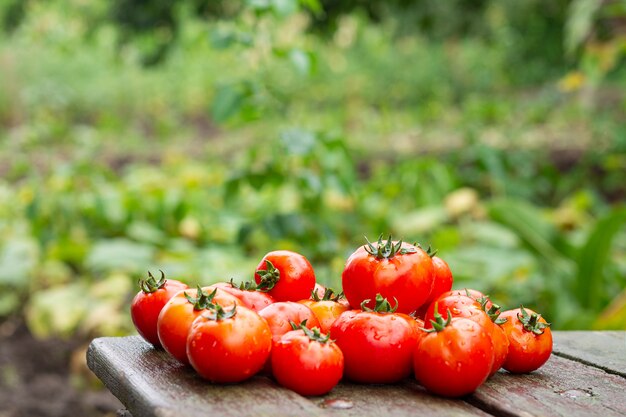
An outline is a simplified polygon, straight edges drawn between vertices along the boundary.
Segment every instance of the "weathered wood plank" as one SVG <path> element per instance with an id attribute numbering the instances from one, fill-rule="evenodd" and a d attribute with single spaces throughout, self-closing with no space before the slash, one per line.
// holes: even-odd
<path id="1" fill-rule="evenodd" d="M 368 416 L 372 415 L 405 416 L 420 413 L 436 416 L 488 416 L 484 412 L 464 402 L 440 398 L 426 394 L 422 388 L 411 382 L 403 385 L 373 386 L 342 383 L 326 396 L 306 399 L 290 391 L 277 386 L 269 379 L 260 377 L 243 384 L 226 386 L 213 385 L 199 378 L 191 369 L 179 364 L 162 351 L 155 350 L 138 337 L 102 338 L 93 341 L 88 352 L 88 365 L 114 395 L 118 397 L 134 417 L 152 416 L 165 417 L 177 415 L 203 415 L 220 416 L 224 415 L 253 416 Z"/>
<path id="2" fill-rule="evenodd" d="M 412 415 L 443 416 L 488 416 L 490 415 L 462 401 L 447 399 L 430 395 L 420 386 L 415 383 L 409 381 L 400 385 L 363 385 L 347 383 L 341 383 L 325 396 L 313 400 L 321 406 L 327 408 L 327 412 L 333 416 L 350 417 L 381 416 L 390 417 L 404 417 Z M 337 408 L 333 408 L 333 404 L 337 404 Z M 343 408 L 346 404 L 349 408 Z"/>
<path id="3" fill-rule="evenodd" d="M 203 380 L 190 368 L 181 365 L 162 351 L 154 349 L 137 336 L 121 338 L 103 338 L 95 339 L 90 346 L 87 355 L 89 368 L 103 381 L 106 386 L 126 407 L 134 417 L 151 416 L 161 417 L 184 416 L 269 416 L 273 417 L 288 416 L 324 416 L 324 409 L 289 390 L 277 386 L 267 379 L 260 377 L 241 384 L 233 385 L 213 385 Z"/>
<path id="4" fill-rule="evenodd" d="M 610 331 L 597 331 L 593 332 L 581 331 L 560 331 L 554 333 L 554 353 L 560 356 L 587 364 L 621 376 L 626 378 L 626 332 Z"/>
<path id="5" fill-rule="evenodd" d="M 493 414 L 504 416 L 528 417 L 535 416 L 565 416 L 570 417 L 595 415 L 602 416 L 626 416 L 626 401 L 624 401 L 626 389 L 626 380 L 620 377 L 575 361 L 553 355 L 543 367 L 533 373 L 524 375 L 514 375 L 501 371 L 482 386 L 471 396 L 466 399 L 474 405 Z"/>

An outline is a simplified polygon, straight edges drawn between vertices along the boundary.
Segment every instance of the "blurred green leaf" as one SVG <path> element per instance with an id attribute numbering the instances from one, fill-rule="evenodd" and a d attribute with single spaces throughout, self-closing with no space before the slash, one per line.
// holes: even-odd
<path id="1" fill-rule="evenodd" d="M 626 223 L 626 208 L 617 208 L 599 220 L 589 235 L 585 244 L 581 249 L 577 257 L 578 271 L 576 275 L 576 296 L 582 306 L 596 312 L 601 305 L 602 292 L 605 287 L 605 277 L 604 273 L 610 254 L 614 237 L 622 229 Z"/>
<path id="2" fill-rule="evenodd" d="M 12 237 L 5 241 L 0 251 L 0 285 L 7 285 L 19 288 L 25 288 L 29 286 L 30 280 L 38 261 L 39 255 L 39 251 L 37 245 L 31 239 L 16 237 Z"/>
<path id="3" fill-rule="evenodd" d="M 126 239 L 119 238 L 117 239 L 102 240 L 94 244 L 87 258 L 86 263 L 89 268 L 94 271 L 103 271 L 120 270 L 134 272 L 144 272 L 154 259 L 155 251 L 153 247 L 143 244 L 136 243 Z"/>

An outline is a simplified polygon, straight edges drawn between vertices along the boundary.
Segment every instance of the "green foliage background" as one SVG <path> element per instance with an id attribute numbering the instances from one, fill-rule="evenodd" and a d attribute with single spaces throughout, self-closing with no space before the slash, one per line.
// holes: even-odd
<path id="1" fill-rule="evenodd" d="M 555 328 L 626 328 L 626 152 L 624 40 L 619 23 L 626 12 L 621 1 L 598 7 L 587 1 L 449 1 L 336 2 L 312 0 L 182 1 L 27 0 L 0 4 L 0 251 L 0 318 L 24 317 L 31 331 L 39 337 L 128 333 L 132 329 L 127 310 L 139 277 L 156 268 L 191 284 L 250 278 L 263 253 L 280 248 L 302 252 L 313 262 L 320 282 L 337 288 L 345 259 L 364 239 L 384 233 L 435 247 L 452 268 L 457 286 L 480 289 L 508 308 L 524 304 L 542 311 Z"/>

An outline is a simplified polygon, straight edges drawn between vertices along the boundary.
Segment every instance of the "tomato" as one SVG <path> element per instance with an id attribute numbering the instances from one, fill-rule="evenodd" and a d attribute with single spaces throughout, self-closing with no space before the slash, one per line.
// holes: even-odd
<path id="1" fill-rule="evenodd" d="M 462 317 L 471 319 L 487 329 L 491 331 L 492 322 L 490 318 L 482 308 L 481 304 L 477 301 L 465 295 L 450 294 L 437 299 L 428 309 L 424 318 L 426 328 L 429 329 L 433 327 L 433 320 L 435 320 L 435 313 L 446 316 L 446 311 L 449 310 L 452 317 Z"/>
<path id="2" fill-rule="evenodd" d="M 519 309 L 509 310 L 502 313 L 500 317 L 507 320 L 501 325 L 504 331 L 510 344 L 507 357 L 503 364 L 503 368 L 512 373 L 526 373 L 534 371 L 543 365 L 549 358 L 551 354 L 553 345 L 550 324 L 540 315 L 533 311 L 522 306 Z"/>
<path id="3" fill-rule="evenodd" d="M 362 310 L 349 310 L 343 313 L 331 326 L 330 334 L 342 351 L 344 355 L 345 366 L 344 371 L 346 377 L 356 382 L 367 383 L 391 383 L 396 382 L 410 375 L 413 351 L 416 344 L 416 324 L 413 318 L 404 314 L 395 313 L 386 299 L 382 298 L 379 293 L 374 309 Z M 367 309 L 365 300 L 362 308 Z"/>
<path id="4" fill-rule="evenodd" d="M 131 303 L 131 317 L 134 325 L 140 335 L 148 342 L 157 347 L 161 346 L 157 332 L 157 322 L 159 314 L 165 305 L 175 294 L 181 290 L 188 289 L 187 285 L 177 280 L 165 279 L 165 275 L 161 270 L 161 278 L 157 281 L 153 275 L 148 271 L 148 278 L 140 281 L 140 286 L 141 290 L 136 294 Z"/>
<path id="5" fill-rule="evenodd" d="M 498 324 L 494 323 L 491 336 L 492 342 L 494 349 L 494 360 L 491 371 L 489 376 L 493 375 L 501 368 L 505 361 L 508 355 L 509 347 L 509 342 L 505 332 L 503 328 Z"/>
<path id="6" fill-rule="evenodd" d="M 321 298 L 313 291 L 313 300 L 301 300 L 299 303 L 306 305 L 312 310 L 319 322 L 321 331 L 324 333 L 328 333 L 332 324 L 341 314 L 350 308 L 338 301 L 343 298 L 343 293 L 335 297 L 332 289 L 327 289 Z"/>
<path id="7" fill-rule="evenodd" d="M 268 292 L 276 301 L 298 301 L 309 297 L 315 285 L 315 276 L 313 268 L 306 258 L 302 255 L 297 253 L 285 250 L 280 250 L 267 253 L 256 268 L 255 279 L 260 290 Z"/>
<path id="8" fill-rule="evenodd" d="M 423 317 L 428 306 L 434 302 L 441 295 L 451 290 L 453 282 L 453 275 L 447 263 L 442 259 L 432 254 L 430 248 L 428 248 L 427 252 L 431 257 L 433 265 L 434 280 L 432 290 L 430 296 L 418 312 L 418 316 Z"/>
<path id="9" fill-rule="evenodd" d="M 309 396 L 326 394 L 338 383 L 343 374 L 344 362 L 343 353 L 335 343 L 329 339 L 328 335 L 321 334 L 318 328 L 309 329 L 305 327 L 287 333 L 273 343 L 271 359 L 271 365 L 274 376 L 279 384 L 294 391 L 299 394 Z"/>
<path id="10" fill-rule="evenodd" d="M 433 281 L 433 264 L 431 258 L 420 248 L 400 241 L 395 243 L 390 236 L 387 241 L 383 241 L 382 237 L 375 243 L 369 243 L 359 248 L 349 257 L 342 275 L 343 290 L 352 308 L 359 308 L 363 300 L 370 300 L 366 307 L 373 308 L 376 295 L 380 294 L 389 300 L 397 299 L 397 311 L 403 313 L 411 313 L 423 305 L 429 297 L 432 289 Z"/>
<path id="11" fill-rule="evenodd" d="M 219 288 L 235 296 L 240 300 L 242 305 L 255 311 L 258 312 L 274 302 L 274 300 L 268 293 L 260 291 L 254 283 L 249 282 L 241 283 L 240 285 L 236 285 L 231 278 L 229 283 L 221 282 L 211 286 L 214 287 Z"/>
<path id="12" fill-rule="evenodd" d="M 323 298 L 327 288 L 317 282 L 314 287 L 314 289 L 311 295 L 310 299 L 313 299 L 313 295 L 316 294 L 318 298 Z"/>
<path id="13" fill-rule="evenodd" d="M 193 321 L 186 342 L 186 350 L 191 366 L 204 378 L 216 383 L 233 383 L 242 381 L 249 378 L 261 370 L 270 355 L 272 339 L 271 332 L 267 323 L 254 311 L 242 306 L 233 305 L 231 309 L 224 310 L 219 304 L 208 309 Z"/>
<path id="14" fill-rule="evenodd" d="M 198 285 L 198 289 L 191 289 L 187 291 L 180 291 L 169 300 L 160 313 L 157 323 L 158 336 L 162 345 L 167 352 L 182 363 L 187 364 L 189 363 L 186 353 L 186 342 L 189 331 L 194 320 L 214 303 L 224 306 L 230 306 L 241 303 L 236 297 L 218 288 L 206 287 L 200 288 Z"/>
<path id="15" fill-rule="evenodd" d="M 435 314 L 436 324 L 429 333 L 423 336 L 414 353 L 414 369 L 415 377 L 427 390 L 436 394 L 448 397 L 459 397 L 475 391 L 487 378 L 491 370 L 493 362 L 493 346 L 491 341 L 490 332 L 476 322 L 466 318 L 452 318 L 448 315 L 445 323 L 440 315 Z"/>
<path id="16" fill-rule="evenodd" d="M 320 327 L 319 322 L 312 310 L 305 305 L 294 302 L 277 302 L 268 306 L 259 312 L 260 316 L 266 319 L 269 325 L 274 340 L 278 340 L 284 334 L 292 330 L 291 322 L 299 326 L 306 319 L 306 327 L 311 328 L 316 327 Z"/>
<path id="17" fill-rule="evenodd" d="M 481 292 L 477 290 L 465 288 L 461 289 L 453 290 L 449 291 L 440 295 L 439 298 L 442 298 L 451 295 L 463 295 L 471 298 L 479 302 L 486 300 L 486 308 L 488 309 L 492 307 L 492 303 L 488 296 L 485 295 Z"/>

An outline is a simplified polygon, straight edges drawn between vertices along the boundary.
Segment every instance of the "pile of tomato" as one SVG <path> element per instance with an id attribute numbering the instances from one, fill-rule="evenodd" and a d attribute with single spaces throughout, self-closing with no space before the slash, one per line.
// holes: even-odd
<path id="1" fill-rule="evenodd" d="M 132 302 L 131 315 L 139 334 L 156 347 L 161 347 L 180 362 L 191 365 L 202 377 L 214 383 L 237 383 L 260 373 L 272 376 L 280 384 L 302 395 L 321 395 L 327 393 L 343 378 L 359 383 L 374 384 L 393 383 L 412 376 L 429 391 L 442 396 L 457 397 L 471 393 L 501 368 L 513 373 L 526 373 L 537 369 L 547 361 L 552 351 L 552 339 L 549 325 L 538 313 L 523 307 L 505 311 L 479 291 L 471 289 L 452 290 L 453 277 L 447 262 L 419 245 L 394 240 L 390 237 L 362 245 L 348 259 L 342 275 L 343 293 L 337 293 L 318 284 L 312 266 L 302 254 L 284 250 L 270 252 L 260 262 L 255 271 L 254 281 L 238 284 L 231 281 L 191 290 L 182 282 L 151 275 L 140 283 L 141 289 Z"/>

